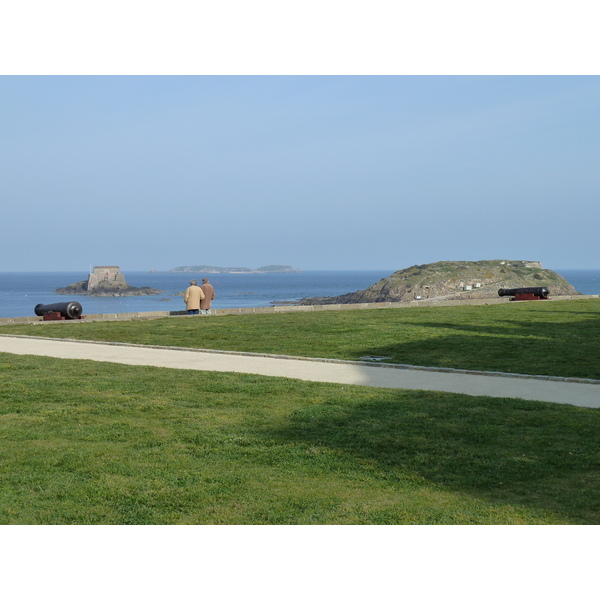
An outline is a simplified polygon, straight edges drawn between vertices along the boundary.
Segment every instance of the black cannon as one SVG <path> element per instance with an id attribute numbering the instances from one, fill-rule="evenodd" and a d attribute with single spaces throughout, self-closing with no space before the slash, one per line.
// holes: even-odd
<path id="1" fill-rule="evenodd" d="M 78 302 L 73 301 L 71 302 L 66 302 L 43 305 L 45 304 L 39 304 L 35 306 L 34 311 L 37 316 L 43 316 L 45 320 L 78 319 L 80 319 L 82 314 L 82 305 Z"/>
<path id="2" fill-rule="evenodd" d="M 524 300 L 547 299 L 550 293 L 548 287 L 523 287 L 525 288 L 503 289 L 498 289 L 498 295 L 502 297 L 505 296 L 514 296 L 514 300 Z"/>

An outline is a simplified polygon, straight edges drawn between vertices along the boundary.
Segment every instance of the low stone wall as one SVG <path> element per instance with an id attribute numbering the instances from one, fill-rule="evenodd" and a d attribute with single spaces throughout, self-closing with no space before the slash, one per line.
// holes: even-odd
<path id="1" fill-rule="evenodd" d="M 116 313 L 108 314 L 85 314 L 83 319 L 48 321 L 43 321 L 41 317 L 37 316 L 33 317 L 18 317 L 0 318 L 0 326 L 4 325 L 19 324 L 27 324 L 31 323 L 36 324 L 49 324 L 56 323 L 65 324 L 70 323 L 72 324 L 93 321 L 106 321 L 129 320 L 143 320 L 161 318 L 170 316 L 170 311 L 157 311 L 153 312 Z"/>
<path id="2" fill-rule="evenodd" d="M 432 306 L 483 305 L 512 303 L 508 298 L 499 298 L 463 300 L 417 300 L 410 302 L 388 302 L 353 304 L 309 305 L 304 306 L 296 305 L 279 305 L 267 307 L 256 307 L 213 309 L 211 316 L 217 316 L 251 314 L 264 314 L 298 312 L 312 312 L 338 310 L 352 310 L 390 308 L 408 308 Z M 0 325 L 23 324 L 72 324 L 96 321 L 144 320 L 171 317 L 189 317 L 188 313 L 184 311 L 165 311 L 122 313 L 102 314 L 90 314 L 79 320 L 43 321 L 40 316 L 26 317 L 0 318 Z M 567 300 L 599 299 L 600 295 L 553 296 L 540 302 Z"/>

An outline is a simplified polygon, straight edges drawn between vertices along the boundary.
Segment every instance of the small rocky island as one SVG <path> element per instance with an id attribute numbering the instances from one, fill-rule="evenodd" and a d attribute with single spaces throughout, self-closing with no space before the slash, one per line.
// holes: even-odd
<path id="1" fill-rule="evenodd" d="M 503 288 L 540 287 L 544 286 L 549 288 L 551 296 L 580 295 L 578 291 L 562 277 L 553 271 L 543 268 L 541 263 L 536 261 L 510 260 L 484 260 L 482 261 L 446 261 L 414 266 L 394 272 L 390 277 L 381 280 L 367 289 L 333 297 L 304 298 L 298 302 L 302 305 L 315 305 L 390 302 L 411 302 L 417 300 L 457 300 L 498 298 L 498 289 Z"/>
<path id="2" fill-rule="evenodd" d="M 171 273 L 208 273 L 212 274 L 231 273 L 237 274 L 254 273 L 274 273 L 297 272 L 301 272 L 301 270 L 287 265 L 269 265 L 253 269 L 245 267 L 225 267 L 202 265 L 197 265 L 193 266 L 182 266 L 176 267 L 168 271 Z"/>
<path id="3" fill-rule="evenodd" d="M 57 288 L 56 293 L 62 295 L 79 295 L 112 297 L 113 296 L 133 296 L 154 295 L 162 293 L 164 291 L 149 287 L 142 287 L 140 288 L 128 285 L 125 280 L 124 274 L 120 273 L 120 268 L 116 266 L 95 266 L 87 281 L 86 280 L 75 283 L 63 288 Z"/>

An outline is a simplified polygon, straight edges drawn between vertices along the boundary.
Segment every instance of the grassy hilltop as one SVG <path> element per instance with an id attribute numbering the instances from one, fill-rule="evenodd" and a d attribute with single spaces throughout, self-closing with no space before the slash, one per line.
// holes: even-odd
<path id="1" fill-rule="evenodd" d="M 364 290 L 333 297 L 302 299 L 301 304 L 339 304 L 381 302 L 406 302 L 418 299 L 458 299 L 497 298 L 499 288 L 538 287 L 549 287 L 551 296 L 574 295 L 580 294 L 566 280 L 553 271 L 543 268 L 541 263 L 532 261 L 491 260 L 475 261 L 446 261 L 414 266 L 394 272 L 390 277 L 383 279 Z"/>
<path id="2" fill-rule="evenodd" d="M 551 403 L 410 390 L 392 390 L 231 373 L 202 372 L 3 354 L 0 361 L 0 524 L 600 524 L 599 445 L 600 410 Z M 2 333 L 355 359 L 368 354 L 388 355 L 396 362 L 542 374 L 600 378 L 600 300 L 513 302 L 491 305 L 244 315 L 203 318 L 182 317 L 123 322 L 55 322 L 0 327 Z"/>
<path id="3" fill-rule="evenodd" d="M 202 318 L 181 317 L 119 322 L 69 322 L 2 326 L 0 333 L 172 346 L 353 360 L 369 355 L 387 356 L 387 362 L 425 366 L 600 379 L 600 299 L 556 301 L 506 302 L 498 304 L 394 308 L 386 309 L 326 311 L 236 315 Z"/>

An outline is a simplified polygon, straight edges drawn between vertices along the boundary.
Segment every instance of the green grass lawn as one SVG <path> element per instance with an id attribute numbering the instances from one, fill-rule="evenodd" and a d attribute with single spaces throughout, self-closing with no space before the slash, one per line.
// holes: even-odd
<path id="1" fill-rule="evenodd" d="M 600 411 L 563 405 L 420 391 L 378 389 L 237 374 L 198 372 L 0 354 L 0 524 L 600 524 Z M 515 303 L 503 305 L 264 314 L 205 318 L 189 317 L 127 322 L 69 323 L 1 327 L 0 333 L 36 335 L 350 359 L 368 355 L 388 355 L 393 362 L 600 379 L 600 300 Z"/>
<path id="2" fill-rule="evenodd" d="M 428 392 L 376 389 L 236 374 L 196 372 L 2 354 L 0 364 L 0 524 L 600 524 L 600 447 L 597 443 L 600 411 L 563 405 Z"/>
<path id="3" fill-rule="evenodd" d="M 432 307 L 238 315 L 214 317 L 178 317 L 139 321 L 111 322 L 66 322 L 0 327 L 0 333 L 11 333 L 187 347 L 356 360 L 364 356 L 390 356 L 388 362 L 404 364 L 600 379 L 600 299 L 562 301 L 512 302 L 496 305 Z"/>

